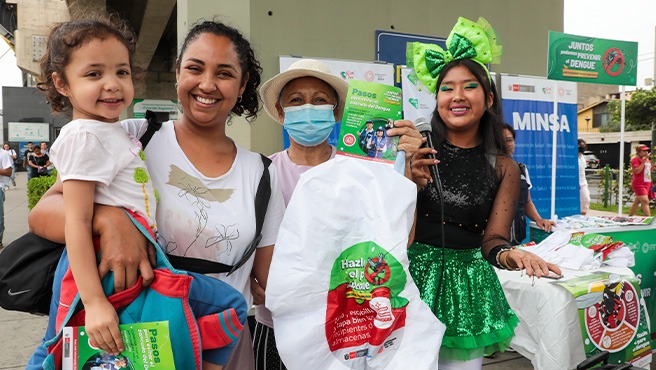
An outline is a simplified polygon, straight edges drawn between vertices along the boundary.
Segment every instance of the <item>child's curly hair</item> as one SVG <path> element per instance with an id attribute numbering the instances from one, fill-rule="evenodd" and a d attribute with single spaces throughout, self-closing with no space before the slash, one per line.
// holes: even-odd
<path id="1" fill-rule="evenodd" d="M 68 98 L 57 91 L 52 78 L 53 72 L 57 72 L 66 83 L 65 67 L 69 64 L 73 51 L 94 40 L 103 40 L 113 37 L 125 45 L 128 51 L 133 80 L 137 69 L 134 65 L 133 57 L 136 49 L 136 36 L 128 24 L 115 14 L 84 14 L 79 19 L 56 24 L 51 28 L 48 38 L 46 51 L 40 62 L 41 82 L 36 86 L 43 91 L 54 112 L 59 113 L 71 110 L 71 104 Z"/>

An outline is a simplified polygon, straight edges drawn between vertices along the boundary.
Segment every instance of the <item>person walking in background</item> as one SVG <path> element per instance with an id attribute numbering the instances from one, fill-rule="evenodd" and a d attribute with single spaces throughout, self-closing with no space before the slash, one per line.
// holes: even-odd
<path id="1" fill-rule="evenodd" d="M 416 42 L 408 45 L 408 64 L 428 89 L 436 94 L 437 104 L 431 120 L 433 148 L 425 148 L 413 157 L 413 177 L 425 179 L 417 198 L 416 232 L 414 242 L 408 251 L 409 269 L 423 300 L 447 327 L 440 350 L 439 369 L 481 369 L 484 354 L 506 350 L 519 321 L 508 304 L 493 268 L 526 270 L 527 275 L 540 277 L 552 271 L 560 274 L 560 269 L 531 253 L 510 246 L 510 231 L 519 193 L 520 176 L 518 165 L 509 157 L 502 133 L 503 125 L 498 96 L 485 64 L 499 61 L 501 50 L 491 27 L 483 17 L 476 22 L 461 17 L 447 39 L 448 51 L 436 45 Z M 437 165 L 442 180 L 432 179 L 428 167 Z M 437 159 L 426 158 L 433 153 Z"/>
<path id="2" fill-rule="evenodd" d="M 5 143 L 3 146 L 3 148 L 10 156 L 12 160 L 12 169 L 11 180 L 12 184 L 15 188 L 16 185 L 15 178 L 16 167 L 16 163 L 15 162 L 17 158 L 17 154 L 15 150 L 11 148 L 9 144 Z"/>
<path id="3" fill-rule="evenodd" d="M 30 169 L 31 174 L 30 178 L 45 176 L 47 176 L 48 172 L 47 168 L 51 163 L 49 159 L 49 156 L 42 152 L 40 146 L 34 146 L 34 151 L 28 162 Z"/>
<path id="4" fill-rule="evenodd" d="M 0 153 L 0 249 L 4 248 L 3 242 L 4 226 L 4 210 L 5 192 L 9 187 L 12 181 L 11 176 L 13 172 L 13 160 L 8 151 L 2 150 Z"/>
<path id="5" fill-rule="evenodd" d="M 32 176 L 31 166 L 29 166 L 29 160 L 32 158 L 34 146 L 32 142 L 28 142 L 27 145 L 27 149 L 24 151 L 23 156 L 23 168 L 26 169 L 27 175 L 27 182 L 28 180 L 28 183 Z"/>
<path id="6" fill-rule="evenodd" d="M 535 222 L 538 227 L 547 232 L 551 232 L 551 227 L 557 225 L 553 221 L 542 218 L 531 198 L 530 190 L 531 184 L 527 167 L 522 163 L 518 163 L 520 170 L 520 195 L 512 225 L 511 234 L 511 245 L 517 245 L 522 243 L 526 236 L 526 217 Z M 513 127 L 505 122 L 503 133 L 508 151 L 508 155 L 513 156 L 515 149 L 515 143 L 516 133 Z"/>
<path id="7" fill-rule="evenodd" d="M 651 164 L 649 158 L 650 151 L 648 146 L 641 144 L 636 147 L 636 156 L 631 159 L 630 163 L 632 171 L 632 179 L 631 186 L 636 196 L 630 209 L 629 216 L 634 216 L 639 205 L 644 216 L 650 216 L 649 199 L 648 195 L 652 187 L 651 172 Z"/>
<path id="8" fill-rule="evenodd" d="M 40 145 L 41 150 L 43 154 L 49 155 L 48 143 L 46 142 L 41 142 Z"/>
<path id="9" fill-rule="evenodd" d="M 587 149 L 587 143 L 582 139 L 578 139 L 578 170 L 579 176 L 580 198 L 580 206 L 582 215 L 586 215 L 589 210 L 591 200 L 589 191 L 588 184 L 585 173 L 586 165 L 586 161 L 584 153 Z"/>

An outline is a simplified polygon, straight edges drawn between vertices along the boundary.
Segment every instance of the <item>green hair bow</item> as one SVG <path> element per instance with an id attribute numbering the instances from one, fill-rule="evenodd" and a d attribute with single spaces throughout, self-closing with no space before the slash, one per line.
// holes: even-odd
<path id="1" fill-rule="evenodd" d="M 447 50 L 442 49 L 439 45 L 416 42 L 407 43 L 407 65 L 414 70 L 416 77 L 432 92 L 436 91 L 438 77 L 445 66 L 453 60 L 470 59 L 482 65 L 489 76 L 489 71 L 484 64 L 491 63 L 499 64 L 502 51 L 502 46 L 497 44 L 497 37 L 490 24 L 481 16 L 476 23 L 461 16 L 446 40 Z"/>

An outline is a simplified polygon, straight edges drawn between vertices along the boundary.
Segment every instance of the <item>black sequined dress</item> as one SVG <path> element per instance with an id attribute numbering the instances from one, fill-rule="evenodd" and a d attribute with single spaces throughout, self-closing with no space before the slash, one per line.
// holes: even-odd
<path id="1" fill-rule="evenodd" d="M 434 186 L 428 186 L 418 193 L 418 197 L 415 241 L 408 252 L 411 273 L 423 299 L 447 328 L 440 352 L 441 359 L 465 361 L 507 348 L 518 321 L 508 304 L 492 266 L 481 256 L 495 246 L 507 242 L 519 185 L 519 173 L 515 163 L 508 156 L 487 156 L 482 146 L 471 148 L 459 148 L 445 141 L 437 156 L 440 161 L 438 165 L 443 189 L 441 198 Z M 440 248 L 444 237 L 444 248 Z M 442 217 L 442 198 L 444 203 Z"/>

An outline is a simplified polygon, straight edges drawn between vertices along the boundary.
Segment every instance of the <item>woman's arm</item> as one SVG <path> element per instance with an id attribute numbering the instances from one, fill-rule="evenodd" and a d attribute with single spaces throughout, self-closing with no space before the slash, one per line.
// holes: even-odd
<path id="1" fill-rule="evenodd" d="M 525 206 L 525 213 L 528 218 L 532 220 L 536 223 L 538 227 L 547 232 L 551 232 L 552 226 L 556 226 L 555 222 L 550 220 L 544 219 L 540 216 L 531 198 L 530 190 L 528 190 L 528 197 L 527 202 Z"/>
<path id="2" fill-rule="evenodd" d="M 255 252 L 254 263 L 252 270 L 252 274 L 262 288 L 266 290 L 268 275 L 273 253 L 274 247 L 273 245 L 257 248 Z"/>
<path id="3" fill-rule="evenodd" d="M 148 286 L 154 277 L 151 265 L 155 265 L 154 256 L 154 248 L 148 244 L 147 240 L 134 226 L 124 211 L 120 208 L 95 204 L 93 214 L 92 234 L 100 238 L 102 257 L 98 268 L 100 276 L 104 276 L 110 269 L 114 272 L 115 291 L 119 292 L 135 284 L 140 271 L 144 286 Z M 60 243 L 65 243 L 65 223 L 64 200 L 62 194 L 63 186 L 59 178 L 54 185 L 47 191 L 27 216 L 30 232 L 50 240 Z"/>
<path id="4" fill-rule="evenodd" d="M 34 163 L 33 162 L 33 161 L 35 157 L 33 155 L 29 161 L 28 160 L 28 165 L 31 167 L 36 168 L 40 167 Z"/>
<path id="5" fill-rule="evenodd" d="M 640 164 L 636 166 L 632 167 L 633 174 L 637 174 L 641 173 L 644 169 L 645 159 L 642 159 Z"/>
<path id="6" fill-rule="evenodd" d="M 496 172 L 499 179 L 499 184 L 485 230 L 482 243 L 482 250 L 483 256 L 488 256 L 489 252 L 495 247 L 501 245 L 509 244 L 511 226 L 519 196 L 520 188 L 520 172 L 517 163 L 507 156 L 498 155 L 496 161 Z M 469 184 L 470 187 L 475 184 Z"/>
<path id="7" fill-rule="evenodd" d="M 500 180 L 500 185 L 494 200 L 492 209 L 484 235 L 482 245 L 482 253 L 486 258 L 490 257 L 490 252 L 495 252 L 495 256 L 502 266 L 509 269 L 515 269 L 526 270 L 527 275 L 540 277 L 548 274 L 550 270 L 560 274 L 560 269 L 555 265 L 546 262 L 539 257 L 531 253 L 517 249 L 503 249 L 499 251 L 500 247 L 509 248 L 510 232 L 511 226 L 519 196 L 520 188 L 520 174 L 518 164 L 509 157 L 500 155 L 497 158 L 497 173 Z"/>
<path id="8" fill-rule="evenodd" d="M 64 208 L 66 217 L 65 232 L 69 262 L 72 273 L 86 311 L 85 327 L 90 339 L 99 347 L 109 353 L 116 355 L 124 349 L 122 338 L 118 326 L 119 322 L 117 313 L 105 296 L 96 264 L 96 253 L 93 246 L 92 235 L 92 224 L 95 182 L 72 180 L 63 183 L 64 197 Z"/>
<path id="9" fill-rule="evenodd" d="M 63 189 L 63 185 L 58 175 L 56 182 L 44 194 L 28 215 L 29 232 L 58 243 L 65 243 L 65 219 L 64 204 L 62 193 Z"/>

